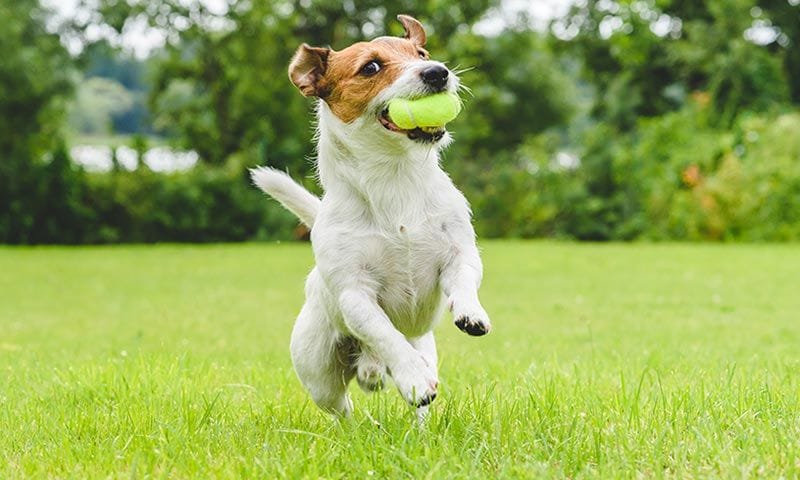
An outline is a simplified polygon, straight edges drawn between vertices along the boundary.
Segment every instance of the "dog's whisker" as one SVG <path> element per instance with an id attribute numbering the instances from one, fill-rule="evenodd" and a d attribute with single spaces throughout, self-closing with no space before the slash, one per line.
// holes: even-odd
<path id="1" fill-rule="evenodd" d="M 469 95 L 470 97 L 474 98 L 474 94 L 471 88 L 470 88 L 463 84 L 459 84 L 457 91 L 460 92 L 462 91 Z"/>

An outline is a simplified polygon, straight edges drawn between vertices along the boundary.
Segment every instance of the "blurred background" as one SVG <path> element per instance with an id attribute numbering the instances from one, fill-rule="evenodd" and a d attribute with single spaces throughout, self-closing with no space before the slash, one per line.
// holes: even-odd
<path id="1" fill-rule="evenodd" d="M 471 88 L 463 114 L 450 126 L 456 141 L 444 154 L 444 166 L 473 205 L 477 233 L 483 237 L 543 237 L 598 241 L 629 240 L 790 241 L 800 237 L 800 0 L 419 0 L 265 0 L 0 0 L 0 242 L 11 244 L 153 242 L 212 242 L 303 238 L 305 234 L 292 216 L 249 184 L 246 168 L 265 164 L 285 170 L 319 193 L 313 177 L 312 100 L 303 98 L 289 82 L 285 71 L 292 53 L 301 42 L 340 49 L 357 40 L 403 33 L 395 15 L 410 13 L 426 25 L 432 56 L 464 70 L 461 81 Z"/>

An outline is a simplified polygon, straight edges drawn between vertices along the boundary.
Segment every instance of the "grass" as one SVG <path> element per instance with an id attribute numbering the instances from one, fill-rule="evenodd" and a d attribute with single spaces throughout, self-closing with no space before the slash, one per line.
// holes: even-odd
<path id="1" fill-rule="evenodd" d="M 496 328 L 488 338 L 470 338 L 457 331 L 448 316 L 438 328 L 442 386 L 426 429 L 415 428 L 412 413 L 392 390 L 370 397 L 352 387 L 356 410 L 353 420 L 336 422 L 313 407 L 292 372 L 287 346 L 292 322 L 302 302 L 302 282 L 313 261 L 308 244 L 0 249 L 0 478 L 50 477 L 297 478 L 408 478 L 654 477 L 795 478 L 800 476 L 800 294 L 800 250 L 797 246 L 669 245 L 585 245 L 512 242 L 483 242 L 486 277 L 481 295 Z"/>

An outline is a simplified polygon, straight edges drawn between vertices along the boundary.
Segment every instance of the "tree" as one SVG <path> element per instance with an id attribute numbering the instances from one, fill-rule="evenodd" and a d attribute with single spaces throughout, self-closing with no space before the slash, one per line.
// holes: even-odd
<path id="1" fill-rule="evenodd" d="M 98 77 L 85 78 L 78 87 L 75 100 L 69 111 L 70 120 L 69 124 L 70 128 L 77 132 L 87 134 L 111 134 L 113 117 L 124 113 L 130 109 L 134 104 L 133 94 L 121 84 L 111 79 Z"/>
<path id="2" fill-rule="evenodd" d="M 563 126 L 575 110 L 575 89 L 562 64 L 553 56 L 541 35 L 533 31 L 511 29 L 489 38 L 469 33 L 454 35 L 447 55 L 457 61 L 456 70 L 463 67 L 461 78 L 469 93 L 464 96 L 469 108 L 462 121 L 457 120 L 452 127 L 458 141 L 454 146 L 454 156 L 461 158 L 497 159 L 499 152 L 513 152 L 527 139 L 555 126 Z"/>
<path id="3" fill-rule="evenodd" d="M 121 103 L 113 103 L 113 110 L 101 109 L 104 125 L 111 124 L 113 132 L 127 134 L 150 134 L 154 132 L 147 100 L 150 88 L 149 77 L 155 58 L 138 59 L 130 53 L 119 47 L 113 47 L 106 39 L 87 45 L 78 58 L 87 82 L 96 79 L 105 79 L 120 85 L 124 88 L 126 100 Z M 77 100 L 77 106 L 81 113 L 81 120 L 96 119 L 98 110 L 94 110 L 95 96 L 91 95 Z M 78 98 L 87 93 L 83 81 L 78 85 Z M 110 119 L 104 114 L 110 114 Z"/>
<path id="4" fill-rule="evenodd" d="M 62 124 L 65 99 L 71 91 L 72 60 L 61 44 L 58 35 L 48 32 L 45 27 L 47 13 L 36 0 L 0 0 L 0 49 L 4 53 L 0 64 L 0 180 L 0 241 L 13 243 L 35 241 L 40 235 L 40 228 L 62 229 L 71 219 L 63 216 L 54 223 L 44 224 L 44 218 L 49 216 L 51 205 L 67 201 L 58 194 L 68 192 L 68 188 L 53 192 L 46 191 L 49 184 L 41 179 L 50 176 L 57 176 L 73 167 L 69 161 L 63 161 L 63 144 L 60 131 Z M 47 155 L 55 150 L 56 155 Z"/>
<path id="5" fill-rule="evenodd" d="M 651 25 L 660 13 L 646 2 L 589 0 L 574 5 L 565 17 L 556 20 L 551 26 L 554 36 L 553 47 L 564 54 L 577 59 L 581 68 L 580 76 L 594 88 L 595 100 L 591 112 L 592 117 L 607 122 L 615 128 L 625 132 L 634 128 L 638 117 L 656 116 L 676 108 L 680 105 L 678 74 L 673 68 L 667 51 L 668 33 L 665 38 L 658 35 L 651 29 Z"/>
<path id="6" fill-rule="evenodd" d="M 101 14 L 107 23 L 120 31 L 130 19 L 145 17 L 154 25 L 168 29 L 171 41 L 157 70 L 150 103 L 158 126 L 175 134 L 184 146 L 198 151 L 203 161 L 214 164 L 222 163 L 233 153 L 247 151 L 259 162 L 267 162 L 279 168 L 291 167 L 294 172 L 305 174 L 311 170 L 306 160 L 312 153 L 309 100 L 302 98 L 286 78 L 286 69 L 293 52 L 301 42 L 342 48 L 357 40 L 384 34 L 400 34 L 402 29 L 395 19 L 396 14 L 412 11 L 432 29 L 437 29 L 431 40 L 432 49 L 443 49 L 449 36 L 477 20 L 494 1 L 490 0 L 472 0 L 453 4 L 444 10 L 438 1 L 415 2 L 404 0 L 390 3 L 376 0 L 365 0 L 343 4 L 333 0 L 256 2 L 232 0 L 224 13 L 210 11 L 200 2 L 191 3 L 169 0 L 132 5 L 109 0 L 102 3 Z"/>
<path id="7" fill-rule="evenodd" d="M 757 5 L 763 10 L 764 18 L 758 18 L 767 26 L 771 26 L 777 30 L 774 40 L 769 46 L 772 51 L 782 53 L 784 69 L 787 76 L 792 100 L 796 104 L 800 104 L 800 2 L 787 0 L 758 0 Z"/>
<path id="8" fill-rule="evenodd" d="M 762 46 L 747 40 L 743 34 L 753 25 L 752 13 L 757 0 L 661 0 L 657 2 L 589 0 L 573 7 L 568 15 L 554 24 L 554 31 L 568 34 L 560 44 L 560 48 L 580 58 L 583 66 L 583 76 L 596 87 L 598 94 L 593 112 L 593 117 L 607 121 L 624 131 L 632 129 L 638 117 L 653 117 L 678 109 L 686 103 L 689 94 L 696 91 L 707 93 L 717 115 L 714 121 L 730 126 L 738 114 L 745 110 L 763 111 L 786 102 L 788 87 L 779 59 Z"/>
<path id="9" fill-rule="evenodd" d="M 40 153 L 52 145 L 51 140 L 60 126 L 62 106 L 59 102 L 71 91 L 70 75 L 71 60 L 61 44 L 57 35 L 47 32 L 44 26 L 46 15 L 36 0 L 0 0 L 0 28 L 4 33 L 0 38 L 0 47 L 3 51 L 3 60 L 0 64 L 0 150 L 9 158 L 29 160 L 29 154 Z"/>
<path id="10" fill-rule="evenodd" d="M 745 111 L 763 112 L 787 103 L 789 98 L 789 88 L 780 58 L 770 53 L 768 49 L 745 38 L 745 33 L 753 24 L 756 0 L 706 0 L 686 7 L 682 1 L 666 7 L 665 11 L 682 19 L 682 35 L 668 46 L 668 52 L 684 82 L 687 91 L 706 91 L 710 96 L 710 100 L 716 114 L 713 120 L 723 127 L 731 127 L 738 115 Z"/>

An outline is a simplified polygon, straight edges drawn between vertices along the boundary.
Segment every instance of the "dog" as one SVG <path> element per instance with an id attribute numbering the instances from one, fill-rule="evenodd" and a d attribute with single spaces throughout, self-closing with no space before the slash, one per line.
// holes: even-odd
<path id="1" fill-rule="evenodd" d="M 337 415 L 349 416 L 354 408 L 346 389 L 353 376 L 366 392 L 381 390 L 390 376 L 402 397 L 424 417 L 438 390 L 437 352 L 433 331 L 446 306 L 453 314 L 456 327 L 470 335 L 479 336 L 491 331 L 490 319 L 479 300 L 478 291 L 482 278 L 482 264 L 476 244 L 468 202 L 439 165 L 439 151 L 449 144 L 452 136 L 443 128 L 402 130 L 387 116 L 387 104 L 393 98 L 416 98 L 445 91 L 458 92 L 459 78 L 442 63 L 429 59 L 423 25 L 411 16 L 398 15 L 406 33 L 404 37 L 381 37 L 337 51 L 301 44 L 289 65 L 289 78 L 305 97 L 317 97 L 317 172 L 324 194 L 320 200 L 281 171 L 263 167 L 250 170 L 254 184 L 277 200 L 309 227 L 316 264 L 305 282 L 306 299 L 292 331 L 290 349 L 296 374 L 318 407 Z"/>

